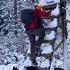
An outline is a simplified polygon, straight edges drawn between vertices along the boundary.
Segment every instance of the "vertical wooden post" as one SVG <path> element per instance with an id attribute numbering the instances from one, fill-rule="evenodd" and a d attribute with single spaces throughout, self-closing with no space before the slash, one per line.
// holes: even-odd
<path id="1" fill-rule="evenodd" d="M 61 15 L 60 13 L 61 17 L 61 24 L 62 28 L 63 38 L 67 37 L 66 36 L 67 31 L 66 30 L 66 21 L 65 23 L 66 15 L 66 9 L 65 11 L 66 5 L 66 1 L 64 0 L 60 0 L 60 11 Z"/>
<path id="2" fill-rule="evenodd" d="M 60 0 L 60 11 L 61 15 L 60 13 L 61 17 L 61 23 L 62 31 L 63 41 L 63 45 L 64 51 L 63 52 L 64 56 L 63 54 L 64 58 L 64 64 L 63 62 L 64 66 L 64 70 L 67 70 L 67 61 L 66 63 L 67 57 L 66 58 L 67 54 L 67 44 L 66 40 L 67 36 L 67 30 L 66 25 L 67 27 L 66 23 L 65 19 L 66 21 L 66 8 L 65 10 L 66 6 L 66 1 L 64 0 Z"/>

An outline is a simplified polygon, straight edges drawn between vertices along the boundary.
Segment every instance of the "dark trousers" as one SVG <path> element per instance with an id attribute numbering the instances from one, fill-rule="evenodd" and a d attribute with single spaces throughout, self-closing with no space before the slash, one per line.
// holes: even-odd
<path id="1" fill-rule="evenodd" d="M 40 47 L 44 39 L 44 33 L 45 35 L 44 30 L 43 28 L 39 28 L 39 29 L 28 30 L 27 33 L 29 37 L 31 45 L 31 61 L 35 60 L 36 56 L 37 56 L 40 49 Z M 39 38 L 37 41 L 35 39 L 37 35 Z"/>

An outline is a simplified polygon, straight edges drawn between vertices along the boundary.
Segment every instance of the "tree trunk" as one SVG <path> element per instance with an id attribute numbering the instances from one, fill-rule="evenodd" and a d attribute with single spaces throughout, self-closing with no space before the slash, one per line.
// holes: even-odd
<path id="1" fill-rule="evenodd" d="M 16 24 L 17 16 L 17 0 L 14 0 L 14 16 L 15 22 Z"/>
<path id="2" fill-rule="evenodd" d="M 70 2 L 70 0 L 66 0 L 68 1 L 69 4 Z"/>

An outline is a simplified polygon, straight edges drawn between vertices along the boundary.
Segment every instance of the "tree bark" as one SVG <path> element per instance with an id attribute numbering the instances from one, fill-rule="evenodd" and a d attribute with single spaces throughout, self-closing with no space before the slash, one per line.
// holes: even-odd
<path id="1" fill-rule="evenodd" d="M 15 21 L 17 20 L 17 0 L 14 0 L 14 7 L 13 8 L 14 8 L 14 19 L 15 19 Z M 16 23 L 16 22 L 15 22 Z"/>

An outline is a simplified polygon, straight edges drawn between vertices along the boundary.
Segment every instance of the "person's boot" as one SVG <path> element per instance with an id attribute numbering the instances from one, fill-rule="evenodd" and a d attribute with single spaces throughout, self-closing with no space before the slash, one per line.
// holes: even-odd
<path id="1" fill-rule="evenodd" d="M 13 70 L 20 70 L 16 67 L 13 67 Z"/>
<path id="2" fill-rule="evenodd" d="M 63 70 L 65 69 L 59 68 L 54 68 L 54 70 Z"/>
<path id="3" fill-rule="evenodd" d="M 32 60 L 32 65 L 37 65 L 39 64 L 35 61 L 37 60 Z"/>
<path id="4" fill-rule="evenodd" d="M 37 67 L 31 66 L 29 66 L 29 68 L 28 66 L 26 70 L 38 70 Z"/>
<path id="5" fill-rule="evenodd" d="M 37 47 L 36 50 L 36 52 L 35 52 L 37 56 L 40 55 L 41 55 L 42 50 L 41 49 Z"/>

